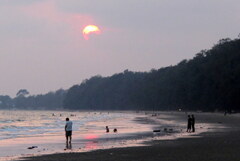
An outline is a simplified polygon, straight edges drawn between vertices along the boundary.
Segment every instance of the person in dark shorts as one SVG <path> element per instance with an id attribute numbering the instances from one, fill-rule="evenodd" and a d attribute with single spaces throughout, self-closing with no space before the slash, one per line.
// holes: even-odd
<path id="1" fill-rule="evenodd" d="M 195 132 L 195 119 L 194 115 L 192 115 L 191 122 L 192 133 L 193 132 Z"/>
<path id="2" fill-rule="evenodd" d="M 192 120 L 190 116 L 191 115 L 188 115 L 188 119 L 187 128 L 187 132 L 191 132 L 191 128 Z"/>
<path id="3" fill-rule="evenodd" d="M 66 138 L 66 142 L 67 144 L 69 140 L 69 143 L 71 143 L 72 137 L 72 121 L 69 120 L 69 118 L 66 118 L 65 133 Z"/>

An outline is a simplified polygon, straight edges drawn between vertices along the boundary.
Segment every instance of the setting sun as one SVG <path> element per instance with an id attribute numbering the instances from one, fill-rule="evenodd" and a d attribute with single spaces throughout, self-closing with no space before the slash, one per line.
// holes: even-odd
<path id="1" fill-rule="evenodd" d="M 83 30 L 83 35 L 86 40 L 90 39 L 89 38 L 88 35 L 92 33 L 99 34 L 100 32 L 100 30 L 97 26 L 93 25 L 90 25 L 86 26 Z"/>

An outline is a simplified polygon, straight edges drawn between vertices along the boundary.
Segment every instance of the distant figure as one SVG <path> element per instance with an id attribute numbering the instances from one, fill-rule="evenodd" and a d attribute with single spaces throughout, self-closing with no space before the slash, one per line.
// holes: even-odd
<path id="1" fill-rule="evenodd" d="M 188 115 L 188 119 L 187 128 L 187 132 L 191 132 L 191 124 L 192 120 L 190 116 L 191 115 Z"/>
<path id="2" fill-rule="evenodd" d="M 106 128 L 106 133 L 109 133 L 109 129 L 107 125 Z"/>
<path id="3" fill-rule="evenodd" d="M 195 132 L 195 119 L 194 115 L 192 115 L 191 122 L 192 133 L 193 132 Z"/>
<path id="4" fill-rule="evenodd" d="M 69 143 L 71 143 L 72 137 L 72 123 L 73 125 L 72 121 L 69 121 L 69 118 L 66 118 L 65 132 L 66 140 L 67 145 L 69 140 Z"/>
<path id="5" fill-rule="evenodd" d="M 115 127 L 113 131 L 115 134 L 117 131 L 117 129 Z"/>
<path id="6" fill-rule="evenodd" d="M 227 115 L 227 111 L 225 111 L 224 114 L 225 117 Z"/>

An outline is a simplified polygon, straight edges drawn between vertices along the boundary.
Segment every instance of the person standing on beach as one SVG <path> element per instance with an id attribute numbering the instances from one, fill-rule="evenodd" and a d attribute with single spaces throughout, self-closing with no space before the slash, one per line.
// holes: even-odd
<path id="1" fill-rule="evenodd" d="M 188 116 L 188 120 L 187 127 L 187 131 L 185 132 L 191 132 L 192 119 L 191 118 L 189 114 Z"/>
<path id="2" fill-rule="evenodd" d="M 72 121 L 69 120 L 69 118 L 66 118 L 65 133 L 66 138 L 66 142 L 68 145 L 68 140 L 71 145 L 72 135 L 72 123 L 73 125 Z"/>
<path id="3" fill-rule="evenodd" d="M 191 122 L 192 133 L 193 132 L 195 132 L 195 119 L 194 115 L 192 115 Z"/>

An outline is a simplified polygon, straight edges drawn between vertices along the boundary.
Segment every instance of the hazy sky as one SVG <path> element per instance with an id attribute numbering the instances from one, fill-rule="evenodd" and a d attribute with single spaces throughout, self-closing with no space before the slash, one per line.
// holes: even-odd
<path id="1" fill-rule="evenodd" d="M 0 94 L 14 96 L 19 89 L 25 88 L 32 94 L 38 94 L 56 90 L 60 88 L 66 89 L 75 84 L 79 84 L 85 79 L 98 74 L 106 76 L 121 72 L 126 69 L 134 71 L 148 71 L 153 68 L 158 68 L 175 64 L 182 60 L 191 58 L 198 52 L 203 49 L 210 49 L 219 39 L 228 37 L 232 38 L 236 38 L 240 32 L 240 14 L 239 10 L 240 0 L 0 0 Z M 89 40 L 84 39 L 82 33 L 82 29 L 89 24 L 97 25 L 101 31 L 100 35 L 94 34 L 90 35 Z"/>

